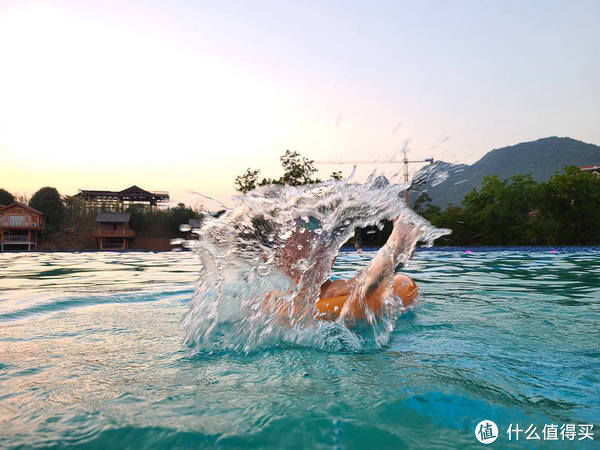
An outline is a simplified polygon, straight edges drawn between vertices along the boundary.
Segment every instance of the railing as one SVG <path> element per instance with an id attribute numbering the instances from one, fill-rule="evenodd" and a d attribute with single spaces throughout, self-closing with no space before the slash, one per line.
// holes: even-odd
<path id="1" fill-rule="evenodd" d="M 0 220 L 0 227 L 5 228 L 39 228 L 38 223 L 34 222 L 26 221 L 18 223 L 10 223 L 7 217 L 2 220 Z"/>
<path id="2" fill-rule="evenodd" d="M 14 235 L 8 235 L 7 233 L 4 237 L 3 241 L 6 242 L 18 242 L 16 241 L 23 242 L 28 242 L 29 239 L 28 236 Z"/>
<path id="3" fill-rule="evenodd" d="M 96 228 L 94 231 L 94 237 L 114 237 L 135 238 L 135 231 L 128 229 L 112 230 L 108 230 L 100 228 Z"/>

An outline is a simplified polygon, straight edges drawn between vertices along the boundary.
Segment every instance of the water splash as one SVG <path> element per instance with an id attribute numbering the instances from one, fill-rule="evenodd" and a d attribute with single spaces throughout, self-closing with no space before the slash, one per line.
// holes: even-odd
<path id="1" fill-rule="evenodd" d="M 313 346 L 328 350 L 359 351 L 370 346 L 378 347 L 387 343 L 402 305 L 393 295 L 385 301 L 394 306 L 384 317 L 349 327 L 345 319 L 329 322 L 318 320 L 314 304 L 319 298 L 321 285 L 329 278 L 333 261 L 340 248 L 354 233 L 355 228 L 379 224 L 382 220 L 394 218 L 417 227 L 418 232 L 395 261 L 395 265 L 407 260 L 418 239 L 431 246 L 435 239 L 449 232 L 434 227 L 403 204 L 402 195 L 407 186 L 390 184 L 384 177 L 371 176 L 364 185 L 344 181 L 294 187 L 266 186 L 234 198 L 237 205 L 218 219 L 207 218 L 202 228 L 194 230 L 199 239 L 185 243 L 201 258 L 202 270 L 189 310 L 183 321 L 187 344 L 196 346 L 202 351 L 229 350 L 250 352 L 262 347 L 294 344 Z"/>

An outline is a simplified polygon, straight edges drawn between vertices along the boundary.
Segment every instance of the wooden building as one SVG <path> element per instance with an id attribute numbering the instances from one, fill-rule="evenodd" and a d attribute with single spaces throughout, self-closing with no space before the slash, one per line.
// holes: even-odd
<path id="1" fill-rule="evenodd" d="M 584 172 L 589 172 L 594 174 L 599 177 L 600 177 L 600 165 L 595 165 L 593 166 L 579 166 L 579 169 Z"/>
<path id="2" fill-rule="evenodd" d="M 103 250 L 124 250 L 131 247 L 131 243 L 135 237 L 135 232 L 129 228 L 130 213 L 98 213 L 96 220 L 96 226 L 94 230 L 94 237 L 97 241 L 98 249 Z"/>
<path id="3" fill-rule="evenodd" d="M 6 206 L 0 206 L 0 251 L 25 249 L 30 250 L 34 247 L 37 247 L 40 231 L 44 230 L 47 215 L 22 203 L 17 202 Z"/>
<path id="4" fill-rule="evenodd" d="M 114 208 L 136 204 L 152 207 L 163 206 L 167 205 L 170 199 L 168 192 L 162 191 L 147 191 L 135 185 L 121 191 L 87 190 L 80 190 L 80 192 L 72 197 L 83 200 L 89 207 Z"/>

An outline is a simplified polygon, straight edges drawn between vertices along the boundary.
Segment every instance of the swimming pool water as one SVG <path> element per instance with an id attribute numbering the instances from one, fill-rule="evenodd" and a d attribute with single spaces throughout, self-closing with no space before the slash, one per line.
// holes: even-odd
<path id="1" fill-rule="evenodd" d="M 191 253 L 0 253 L 0 448 L 58 447 L 101 448 L 447 448 L 481 447 L 474 434 L 475 424 L 487 418 L 497 423 L 500 435 L 494 445 L 501 448 L 594 448 L 600 439 L 600 251 L 593 249 L 526 249 L 465 253 L 463 248 L 440 251 L 419 251 L 404 270 L 421 286 L 418 307 L 400 317 L 388 346 L 380 350 L 360 353 L 325 352 L 318 349 L 281 344 L 246 355 L 229 352 L 207 354 L 185 345 L 180 324 L 194 289 L 198 265 Z M 524 428 L 535 424 L 541 437 L 544 424 L 594 424 L 594 440 L 554 441 L 508 440 L 507 429 L 512 423 Z M 333 270 L 338 277 L 350 277 L 375 254 L 341 253 Z"/>

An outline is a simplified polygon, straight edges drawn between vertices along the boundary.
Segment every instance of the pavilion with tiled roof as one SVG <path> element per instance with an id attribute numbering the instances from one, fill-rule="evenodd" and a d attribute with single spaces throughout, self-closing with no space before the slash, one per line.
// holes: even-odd
<path id="1" fill-rule="evenodd" d="M 93 190 L 79 190 L 79 193 L 74 196 L 94 206 L 104 206 L 112 204 L 121 204 L 125 205 L 136 204 L 140 204 L 154 207 L 163 205 L 168 203 L 170 199 L 168 192 L 162 191 L 148 191 L 134 185 L 121 191 Z"/>

